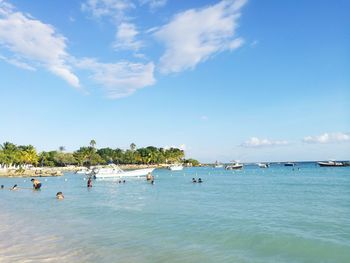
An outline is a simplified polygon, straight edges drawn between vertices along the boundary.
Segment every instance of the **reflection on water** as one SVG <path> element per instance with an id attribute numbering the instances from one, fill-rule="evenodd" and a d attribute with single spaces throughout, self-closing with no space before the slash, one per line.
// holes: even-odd
<path id="1" fill-rule="evenodd" d="M 177 173 L 166 170 L 155 170 L 156 182 L 154 186 L 141 179 L 127 179 L 126 184 L 105 180 L 93 181 L 93 189 L 86 189 L 86 183 L 80 175 L 68 174 L 61 178 L 43 178 L 43 186 L 41 192 L 23 188 L 17 191 L 0 190 L 1 223 L 0 228 L 0 262 L 119 262 L 337 262 L 349 262 L 350 254 L 350 168 L 321 168 L 308 164 L 300 165 L 300 170 L 279 166 L 263 169 L 256 167 L 247 167 L 241 171 L 226 171 L 222 169 L 206 168 L 190 168 Z M 30 189 L 30 181 L 23 178 L 0 178 L 0 184 L 4 184 L 6 188 L 16 184 Z M 65 194 L 65 200 L 58 201 L 54 197 L 59 190 Z M 199 184 L 191 183 L 192 177 L 201 177 L 205 183 Z"/>

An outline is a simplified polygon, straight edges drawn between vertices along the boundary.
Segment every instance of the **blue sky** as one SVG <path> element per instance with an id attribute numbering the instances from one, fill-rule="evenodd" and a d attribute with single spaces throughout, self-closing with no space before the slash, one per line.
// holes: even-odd
<path id="1" fill-rule="evenodd" d="M 19 144 L 33 144 L 40 150 L 51 150 L 63 145 L 69 150 L 74 150 L 95 138 L 98 147 L 126 148 L 133 142 L 139 147 L 151 145 L 162 147 L 176 146 L 185 149 L 187 156 L 197 158 L 203 162 L 239 160 L 244 161 L 280 161 L 334 159 L 350 159 L 350 19 L 348 15 L 349 1 L 307 1 L 207 0 L 185 1 L 163 0 L 66 0 L 40 1 L 0 0 L 0 70 L 1 74 L 0 97 L 0 142 L 9 141 Z"/>

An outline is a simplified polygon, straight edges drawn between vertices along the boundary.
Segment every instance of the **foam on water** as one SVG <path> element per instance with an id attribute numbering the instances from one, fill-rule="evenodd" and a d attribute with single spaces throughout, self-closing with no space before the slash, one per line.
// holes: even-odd
<path id="1" fill-rule="evenodd" d="M 116 181 L 94 180 L 92 189 L 86 189 L 86 181 L 79 175 L 67 174 L 62 178 L 50 178 L 43 183 L 42 191 L 23 189 L 16 191 L 0 190 L 1 223 L 0 228 L 0 262 L 127 262 L 324 262 L 349 262 L 350 256 L 350 168 L 320 168 L 312 164 L 299 165 L 300 170 L 276 165 L 264 170 L 256 167 L 247 167 L 242 171 L 226 171 L 222 169 L 202 168 L 192 168 L 177 172 L 162 170 L 155 170 L 156 184 L 152 185 L 141 179 L 127 179 L 125 184 Z M 0 183 L 8 188 L 14 184 L 24 187 L 30 187 L 30 181 L 22 178 L 0 178 Z M 66 198 L 61 201 L 54 199 L 57 191 L 62 191 Z M 191 183 L 192 177 L 201 177 L 205 183 L 199 184 Z"/>

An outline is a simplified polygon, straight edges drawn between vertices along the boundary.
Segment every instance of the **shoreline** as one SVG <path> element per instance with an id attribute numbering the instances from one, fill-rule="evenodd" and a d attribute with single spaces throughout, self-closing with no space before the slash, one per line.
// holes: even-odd
<path id="1" fill-rule="evenodd" d="M 3 177 L 50 177 L 63 176 L 65 172 L 72 172 L 74 173 L 82 169 L 86 169 L 86 167 L 80 166 L 69 166 L 65 167 L 43 167 L 21 168 L 14 168 L 0 169 L 0 178 Z M 118 165 L 121 169 L 126 170 L 140 169 L 147 168 L 167 168 L 170 164 L 153 164 L 149 165 L 143 164 L 126 164 L 124 165 Z M 101 166 L 106 168 L 106 165 Z"/>

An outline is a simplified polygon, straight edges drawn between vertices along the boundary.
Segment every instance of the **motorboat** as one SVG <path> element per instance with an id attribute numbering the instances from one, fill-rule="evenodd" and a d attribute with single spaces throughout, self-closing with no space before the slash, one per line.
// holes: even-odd
<path id="1" fill-rule="evenodd" d="M 291 162 L 286 162 L 288 163 L 284 163 L 284 166 L 294 167 L 295 165 L 295 163 Z"/>
<path id="2" fill-rule="evenodd" d="M 83 168 L 79 170 L 74 173 L 79 174 L 88 175 L 92 173 L 92 170 L 87 168 Z"/>
<path id="3" fill-rule="evenodd" d="M 223 168 L 224 167 L 223 164 L 220 163 L 216 161 L 213 167 L 216 168 Z"/>
<path id="4" fill-rule="evenodd" d="M 318 162 L 319 166 L 324 167 L 342 167 L 346 165 L 342 162 L 330 161 L 326 161 L 328 162 Z"/>
<path id="5" fill-rule="evenodd" d="M 233 163 L 228 165 L 226 165 L 225 169 L 228 170 L 242 169 L 243 168 L 243 164 L 241 164 L 237 162 Z"/>
<path id="6" fill-rule="evenodd" d="M 183 170 L 184 167 L 182 165 L 178 164 L 176 165 L 172 165 L 168 166 L 168 169 L 172 171 L 179 171 Z"/>
<path id="7" fill-rule="evenodd" d="M 267 163 L 258 163 L 257 165 L 261 168 L 268 168 L 269 166 L 269 164 Z"/>
<path id="8" fill-rule="evenodd" d="M 142 169 L 130 170 L 125 171 L 116 165 L 112 164 L 105 168 L 96 168 L 92 171 L 92 175 L 96 178 L 109 178 L 130 177 L 136 177 L 145 176 L 148 174 L 152 173 L 155 168 L 146 168 Z"/>

